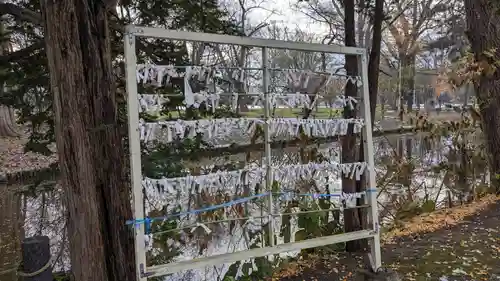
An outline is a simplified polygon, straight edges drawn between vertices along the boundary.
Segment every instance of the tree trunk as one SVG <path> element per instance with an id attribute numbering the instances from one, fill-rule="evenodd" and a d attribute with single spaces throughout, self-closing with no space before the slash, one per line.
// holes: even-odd
<path id="1" fill-rule="evenodd" d="M 13 109 L 3 105 L 0 105 L 0 137 L 13 137 L 20 136 L 16 125 L 16 121 Z M 5 40 L 0 47 L 0 55 L 4 55 L 9 49 L 9 40 Z M 7 37 L 5 29 L 3 24 L 0 20 L 0 35 Z M 5 89 L 4 87 L 5 83 L 0 83 L 0 96 L 4 94 Z M 0 0 L 0 4 L 4 2 L 3 0 Z"/>
<path id="2" fill-rule="evenodd" d="M 372 126 L 374 125 L 378 91 L 378 85 L 380 66 L 380 53 L 382 37 L 382 23 L 384 19 L 383 10 L 384 0 L 376 0 L 375 4 L 373 28 L 373 35 L 368 67 L 369 98 L 371 122 Z M 354 224 L 349 224 L 345 221 L 347 231 L 348 227 L 353 230 L 366 228 L 367 216 L 367 210 L 359 209 L 354 210 L 348 210 L 349 215 L 345 214 L 344 217 L 349 216 L 349 220 Z M 368 247 L 367 240 L 346 242 L 346 250 L 351 252 L 361 250 Z M 354 191 L 359 192 L 366 190 L 366 177 L 363 176 L 360 182 L 354 182 Z M 357 73 L 357 67 L 355 58 L 351 61 L 346 59 L 346 69 L 348 72 Z M 346 46 L 348 44 L 357 45 L 352 39 L 347 33 L 347 27 L 351 25 L 352 18 L 345 20 L 346 34 Z M 364 148 L 363 141 L 360 141 L 359 150 L 358 161 L 362 162 L 365 161 L 364 156 Z M 356 89 L 346 89 L 346 95 L 356 95 Z M 346 141 L 345 148 L 353 147 L 350 141 Z M 351 6 L 348 11 L 346 6 L 346 12 L 353 13 Z M 346 189 L 351 188 L 348 183 L 346 181 Z M 362 200 L 358 200 L 358 205 L 363 204 Z M 354 159 L 357 155 L 348 155 Z M 349 68 L 347 67 L 347 63 L 350 63 Z M 344 152 L 344 142 L 342 149 Z M 344 116 L 350 116 L 348 113 Z"/>
<path id="3" fill-rule="evenodd" d="M 485 134 L 489 158 L 489 167 L 493 175 L 492 180 L 493 189 L 500 194 L 500 89 L 500 72 L 496 66 L 500 58 L 500 18 L 497 13 L 500 6 L 497 1 L 485 0 L 465 0 L 465 4 L 467 23 L 467 36 L 471 44 L 471 48 L 477 62 L 486 68 L 474 84 L 482 121 L 484 134 Z"/>
<path id="4" fill-rule="evenodd" d="M 370 106 L 372 126 L 374 124 L 375 118 L 379 84 L 380 62 L 381 45 L 382 37 L 382 25 L 385 17 L 384 14 L 384 0 L 375 0 L 375 6 L 373 18 L 374 18 L 373 25 L 373 32 L 372 43 L 369 60 L 368 69 L 368 78 L 370 98 Z"/>
<path id="5" fill-rule="evenodd" d="M 21 260 L 20 251 L 20 240 L 21 238 L 19 225 L 24 222 L 22 219 L 20 197 L 13 185 L 0 185 L 0 267 L 0 281 L 8 281 L 17 280 L 17 269 Z"/>
<path id="6" fill-rule="evenodd" d="M 45 40 L 50 76 L 50 84 L 54 99 L 55 124 L 56 140 L 63 186 L 64 198 L 69 218 L 68 225 L 68 233 L 71 255 L 72 272 L 76 281 L 100 280 L 105 281 L 126 281 L 135 280 L 135 263 L 132 231 L 124 224 L 126 220 L 132 218 L 130 199 L 130 188 L 125 171 L 124 150 L 118 124 L 117 104 L 115 100 L 115 85 L 112 73 L 110 39 L 105 1 L 91 0 L 69 0 L 65 1 L 43 0 L 41 7 L 44 24 Z"/>
<path id="7" fill-rule="evenodd" d="M 402 80 L 400 96 L 406 101 L 407 108 L 407 112 L 412 112 L 414 100 L 413 95 L 414 97 L 415 81 L 415 54 L 410 54 L 400 53 L 399 56 L 402 69 L 402 75 L 401 80 Z"/>
<path id="8" fill-rule="evenodd" d="M 355 0 L 347 0 L 345 3 L 345 15 L 344 19 L 345 33 L 345 46 L 356 46 L 355 33 Z M 342 148 L 341 159 L 342 163 L 347 163 L 356 162 L 356 137 L 352 135 L 352 128 L 349 129 L 349 134 L 341 138 Z M 358 209 L 349 209 L 344 211 L 344 222 L 345 232 L 349 232 L 362 230 L 362 212 Z M 354 76 L 358 75 L 357 56 L 345 56 L 345 67 L 347 75 Z M 342 177 L 342 191 L 346 193 L 353 193 L 357 192 L 357 186 L 356 181 L 346 177 Z M 346 243 L 346 251 L 353 252 L 358 251 L 367 247 L 367 240 L 354 240 Z M 345 95 L 356 97 L 357 95 L 357 86 L 352 83 L 347 83 L 345 90 Z M 343 117 L 347 119 L 356 117 L 356 110 L 352 110 L 347 107 L 344 108 Z"/>
<path id="9" fill-rule="evenodd" d="M 3 105 L 0 105 L 0 137 L 16 137 L 20 135 L 17 127 L 15 119 L 14 111 L 13 109 Z"/>

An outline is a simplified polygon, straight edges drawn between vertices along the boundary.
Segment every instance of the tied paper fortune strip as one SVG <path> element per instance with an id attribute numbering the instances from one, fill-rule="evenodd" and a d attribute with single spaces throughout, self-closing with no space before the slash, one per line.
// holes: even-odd
<path id="1" fill-rule="evenodd" d="M 207 138 L 223 138 L 233 136 L 236 134 L 252 134 L 258 126 L 264 124 L 264 120 L 256 118 L 229 118 L 225 119 L 215 119 L 185 120 L 150 122 L 145 122 L 141 121 L 139 125 L 140 131 L 140 140 L 147 142 L 153 140 L 163 141 L 168 143 L 173 141 L 175 137 L 184 138 L 194 138 L 198 133 L 202 134 Z M 309 119 L 287 118 L 276 118 L 268 120 L 271 137 L 290 135 L 294 136 L 298 135 L 301 127 L 304 129 L 304 133 L 309 136 L 314 137 L 342 136 L 348 133 L 349 124 L 353 124 L 353 133 L 360 133 L 364 123 L 364 119 Z"/>
<path id="2" fill-rule="evenodd" d="M 164 95 L 146 94 L 139 94 L 138 96 L 139 108 L 139 112 L 143 112 L 152 113 L 154 114 L 159 113 L 162 109 L 163 104 L 169 101 L 169 98 Z"/>
<path id="3" fill-rule="evenodd" d="M 140 132 L 140 140 L 147 142 L 153 140 L 158 140 L 166 142 L 172 142 L 175 137 L 184 138 L 193 138 L 198 134 L 202 134 L 207 138 L 230 136 L 234 132 L 246 133 L 251 134 L 256 128 L 256 124 L 263 124 L 264 121 L 254 118 L 230 118 L 226 119 L 212 119 L 186 120 L 150 122 L 140 122 L 139 126 Z"/>
<path id="4" fill-rule="evenodd" d="M 187 196 L 204 191 L 212 194 L 220 190 L 231 190 L 238 186 L 243 184 L 247 186 L 252 190 L 255 190 L 256 186 L 264 181 L 266 173 L 266 169 L 259 167 L 255 167 L 250 169 L 243 169 L 232 171 L 219 172 L 196 176 L 189 176 L 174 178 L 153 179 L 144 177 L 142 183 L 147 198 L 154 198 L 159 201 L 151 201 L 155 206 L 152 208 L 161 208 L 164 202 L 169 200 L 174 196 Z"/>
<path id="5" fill-rule="evenodd" d="M 170 197 L 179 194 L 184 196 L 196 192 L 206 191 L 212 193 L 221 190 L 231 190 L 240 185 L 246 185 L 253 189 L 265 179 L 267 169 L 264 167 L 253 167 L 253 168 L 222 172 L 213 173 L 204 175 L 157 179 L 143 178 L 143 186 L 146 192 L 147 198 L 156 198 L 162 200 L 166 200 Z M 366 170 L 368 166 L 366 162 L 345 163 L 345 164 L 329 162 L 313 163 L 293 165 L 289 165 L 281 167 L 272 167 L 273 181 L 280 183 L 282 189 L 293 189 L 298 181 L 306 179 L 311 179 L 315 180 L 317 184 L 326 185 L 337 179 L 342 174 L 352 179 L 360 180 L 361 176 Z"/>
<path id="6" fill-rule="evenodd" d="M 196 76 L 198 80 L 207 82 L 216 77 L 222 77 L 221 69 L 217 66 L 201 66 L 191 65 L 183 66 L 165 65 L 143 64 L 137 64 L 136 71 L 136 79 L 138 83 L 152 83 L 159 87 L 170 82 L 170 78 L 182 78 L 186 76 Z M 312 77 L 325 74 L 316 73 L 310 70 L 288 69 L 282 69 L 282 71 L 288 72 L 288 82 L 292 83 L 293 86 L 307 88 L 307 87 Z M 344 74 L 341 74 L 337 71 L 329 73 L 328 79 L 325 85 L 330 85 L 331 83 L 338 82 L 342 83 L 344 86 L 348 83 L 352 83 L 359 87 L 362 86 L 362 79 L 358 76 L 348 76 Z M 232 79 L 242 82 L 245 81 L 244 68 L 239 68 L 231 70 L 228 76 Z"/>
<path id="7" fill-rule="evenodd" d="M 307 88 L 311 79 L 314 79 L 314 77 L 324 76 L 326 73 L 316 73 L 310 70 L 286 69 L 282 69 L 287 72 L 287 80 L 293 87 L 298 88 L 298 87 Z M 337 70 L 330 72 L 326 81 L 323 88 L 327 88 L 333 83 L 337 82 L 342 84 L 341 91 L 343 91 L 348 83 L 351 83 L 359 87 L 363 86 L 362 80 L 360 76 L 349 76 L 338 72 L 342 69 L 337 69 Z"/>
<path id="8" fill-rule="evenodd" d="M 136 70 L 136 78 L 138 83 L 151 83 L 159 87 L 170 84 L 171 78 L 183 78 L 185 91 L 184 96 L 184 103 L 187 107 L 194 106 L 199 106 L 199 102 L 195 101 L 194 93 L 190 84 L 190 79 L 196 79 L 201 82 L 210 83 L 216 77 L 223 77 L 218 67 L 198 66 L 184 66 L 164 65 L 138 64 Z M 297 104 L 299 103 L 311 109 L 316 103 L 320 103 L 321 95 L 317 95 L 317 98 L 312 103 L 308 97 L 300 97 L 300 93 L 295 94 L 275 94 L 282 96 L 278 105 Z M 333 80 L 333 76 L 339 82 L 343 84 L 341 92 L 349 82 L 359 86 L 363 85 L 360 76 L 348 76 L 342 75 L 332 72 L 329 77 L 325 86 L 329 85 Z M 309 70 L 284 70 L 292 74 L 290 77 L 300 78 L 294 84 L 300 83 L 301 78 L 305 88 L 310 80 L 308 77 L 316 74 Z M 241 68 L 233 70 L 231 75 L 232 79 L 242 82 L 245 80 L 244 69 Z M 345 107 L 347 104 L 342 105 L 342 100 L 339 104 L 337 100 L 334 105 L 324 104 L 334 108 Z M 220 99 L 212 100 L 212 103 L 219 103 Z M 348 105 L 352 108 L 354 102 L 351 100 Z M 301 77 L 305 75 L 305 79 Z M 257 99 L 254 103 L 258 103 Z"/>
<path id="9" fill-rule="evenodd" d="M 271 93 L 268 100 L 270 107 L 280 107 L 299 108 L 303 107 L 309 109 L 314 109 L 316 106 L 325 108 L 336 109 L 341 109 L 347 107 L 351 109 L 355 109 L 355 105 L 359 102 L 353 97 L 341 95 L 337 96 L 333 102 L 329 101 L 326 96 L 318 95 L 314 96 L 300 93 L 291 93 L 285 94 Z M 265 94 L 259 94 L 253 98 L 252 106 L 264 106 L 265 100 Z"/>
<path id="10" fill-rule="evenodd" d="M 301 197 L 310 197 L 314 199 L 337 198 L 341 200 L 347 200 L 347 201 L 355 199 L 359 199 L 371 192 L 376 192 L 376 189 L 371 189 L 362 192 L 348 193 L 343 192 L 337 193 L 330 193 L 326 194 L 314 193 L 299 193 L 291 191 L 289 192 L 284 192 L 272 193 L 278 196 L 279 201 L 291 201 Z"/>
<path id="11" fill-rule="evenodd" d="M 274 169 L 273 174 L 274 181 L 279 182 L 284 189 L 291 189 L 295 188 L 297 181 L 305 179 L 312 179 L 317 186 L 325 186 L 332 183 L 342 174 L 347 177 L 352 179 L 359 180 L 368 167 L 366 162 L 341 163 L 329 162 L 323 162 L 321 163 L 312 163 L 297 165 L 289 165 Z"/>
<path id="12" fill-rule="evenodd" d="M 360 133 L 362 128 L 364 125 L 364 119 L 308 119 L 286 118 L 274 118 L 269 121 L 271 133 L 275 135 L 282 135 L 287 134 L 294 135 L 298 135 L 300 127 L 304 128 L 304 133 L 309 136 L 314 137 L 342 136 L 348 133 L 349 124 L 354 124 L 353 133 Z"/>
<path id="13" fill-rule="evenodd" d="M 317 105 L 326 108 L 337 109 L 347 107 L 353 110 L 358 102 L 354 97 L 348 97 L 341 95 L 336 97 L 336 100 L 332 103 L 321 100 L 325 98 L 320 95 L 316 95 L 314 100 L 310 101 L 312 96 L 300 93 L 290 94 L 277 94 L 271 93 L 269 101 L 271 107 L 279 107 L 284 106 L 294 108 L 304 107 L 312 110 Z M 139 112 L 155 113 L 159 113 L 162 109 L 163 104 L 169 102 L 170 100 L 167 95 L 147 94 L 138 94 L 139 108 Z M 222 90 L 215 92 L 210 92 L 202 90 L 202 91 L 192 94 L 192 105 L 194 108 L 198 108 L 204 103 L 211 107 L 212 111 L 219 107 L 221 99 Z M 253 106 L 263 106 L 265 98 L 264 94 L 260 94 L 254 98 Z M 231 102 L 231 106 L 234 110 L 237 105 L 233 104 L 237 99 L 238 94 L 234 93 Z"/>
<path id="14" fill-rule="evenodd" d="M 169 85 L 171 78 L 184 78 L 185 76 L 194 77 L 199 81 L 204 81 L 208 82 L 214 77 L 216 77 L 220 75 L 219 71 L 215 68 L 203 66 L 184 66 L 164 65 L 142 64 L 138 64 L 136 68 L 136 75 L 137 83 L 151 83 L 160 88 L 163 85 Z M 180 68 L 184 70 L 178 69 Z"/>

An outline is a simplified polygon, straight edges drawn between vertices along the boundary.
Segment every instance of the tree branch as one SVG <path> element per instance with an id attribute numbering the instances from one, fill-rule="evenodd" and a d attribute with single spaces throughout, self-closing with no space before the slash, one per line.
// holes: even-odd
<path id="1" fill-rule="evenodd" d="M 0 3 L 0 16 L 2 16 L 8 14 L 14 16 L 17 20 L 26 21 L 38 25 L 42 25 L 42 19 L 41 14 L 35 12 L 28 9 L 23 8 L 17 5 L 10 3 Z"/>
<path id="2" fill-rule="evenodd" d="M 44 48 L 45 43 L 42 41 L 33 44 L 27 47 L 11 53 L 9 53 L 5 55 L 0 56 L 0 62 L 3 63 L 13 62 L 14 61 L 20 59 L 29 55 L 36 51 L 41 49 Z"/>

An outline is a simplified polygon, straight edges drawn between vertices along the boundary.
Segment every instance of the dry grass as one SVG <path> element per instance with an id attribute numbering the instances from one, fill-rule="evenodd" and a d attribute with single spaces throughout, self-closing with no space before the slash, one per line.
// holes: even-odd
<path id="1" fill-rule="evenodd" d="M 434 212 L 421 215 L 414 218 L 405 223 L 403 227 L 392 230 L 390 232 L 382 234 L 382 240 L 386 243 L 390 243 L 393 238 L 402 236 L 422 234 L 430 232 L 433 232 L 446 227 L 451 227 L 463 222 L 466 217 L 472 216 L 486 209 L 500 200 L 500 196 L 489 195 L 476 202 L 470 204 L 454 207 L 456 208 L 438 210 Z"/>

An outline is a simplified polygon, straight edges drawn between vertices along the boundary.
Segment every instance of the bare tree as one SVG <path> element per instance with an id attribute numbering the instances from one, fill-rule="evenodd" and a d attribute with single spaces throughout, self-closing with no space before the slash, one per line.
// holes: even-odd
<path id="1" fill-rule="evenodd" d="M 335 43 L 339 44 L 343 43 L 344 24 L 345 14 L 343 1 L 335 0 L 312 0 L 308 1 L 300 1 L 296 8 L 303 13 L 316 22 L 321 23 L 328 27 L 330 40 L 322 42 L 329 44 Z M 364 12 L 355 12 L 355 22 L 356 40 L 359 47 L 371 48 L 371 34 L 373 27 L 369 14 Z M 355 4 L 362 9 L 365 7 L 366 1 L 364 0 L 357 0 Z"/>
<path id="2" fill-rule="evenodd" d="M 344 45 L 363 47 L 369 50 L 368 76 L 372 122 L 374 122 L 376 103 L 377 103 L 382 35 L 382 25 L 385 17 L 383 0 L 377 0 L 374 4 L 369 1 L 360 0 L 340 1 L 328 1 L 314 0 L 302 5 L 302 11 L 311 18 L 329 27 L 331 40 L 327 43 L 336 43 L 339 26 L 343 27 Z M 360 145 L 360 159 L 356 159 L 356 141 L 354 136 L 342 137 L 342 162 L 352 162 L 358 160 L 363 161 L 363 145 Z M 345 212 L 344 221 L 346 231 L 354 231 L 363 228 L 366 218 L 366 214 L 358 210 L 349 210 Z M 343 177 L 342 182 L 342 188 L 344 192 L 353 192 L 365 190 L 366 178 L 358 183 Z M 356 56 L 345 56 L 345 69 L 348 75 L 357 75 L 358 71 Z M 362 243 L 357 240 L 346 244 L 347 251 L 356 251 L 366 247 L 366 243 Z M 345 96 L 357 96 L 357 90 L 355 85 L 348 83 L 345 89 Z M 344 118 L 352 118 L 357 115 L 356 111 L 344 108 Z M 361 9 L 356 13 L 356 6 Z"/>
<path id="3" fill-rule="evenodd" d="M 412 0 L 406 0 L 404 1 L 396 1 L 392 4 L 388 6 L 388 13 L 395 19 L 386 22 L 387 28 L 390 36 L 388 40 L 384 40 L 385 45 L 385 49 L 389 54 L 386 60 L 390 66 L 396 59 L 401 78 L 400 97 L 406 99 L 407 107 L 408 111 L 411 111 L 413 107 L 413 93 L 415 86 L 415 61 L 418 54 L 423 48 L 422 36 L 428 31 L 437 27 L 439 23 L 435 21 L 436 16 L 447 10 L 444 0 L 435 1 L 431 0 L 420 1 Z"/>
<path id="4" fill-rule="evenodd" d="M 260 34 L 270 23 L 269 19 L 276 11 L 267 9 L 264 5 L 265 1 L 263 0 L 238 0 L 237 5 L 234 2 L 226 3 L 228 10 L 233 11 L 232 17 L 236 19 L 241 31 L 242 36 L 252 37 Z M 224 79 L 228 81 L 231 86 L 233 92 L 242 93 L 246 92 L 247 86 L 245 81 L 248 81 L 248 79 L 235 78 L 232 74 L 234 69 L 246 67 L 249 59 L 252 54 L 251 50 L 245 46 L 214 46 L 219 61 L 225 68 L 224 74 Z M 241 96 L 238 99 L 238 111 L 247 111 L 249 100 Z M 251 22 L 250 15 L 255 12 L 260 11 L 266 14 L 262 20 L 257 23 Z M 248 75 L 248 72 L 245 71 L 239 75 Z"/>

